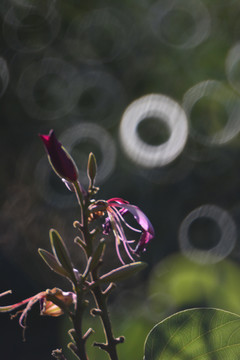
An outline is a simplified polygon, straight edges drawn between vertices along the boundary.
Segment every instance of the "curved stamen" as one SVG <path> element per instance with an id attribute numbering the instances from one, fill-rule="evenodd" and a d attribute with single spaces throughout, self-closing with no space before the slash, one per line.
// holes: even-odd
<path id="1" fill-rule="evenodd" d="M 28 312 L 35 303 L 41 299 L 46 296 L 46 292 L 42 292 L 31 298 L 30 299 L 26 307 L 23 311 L 19 319 L 19 323 L 21 327 L 26 328 L 26 322 L 27 314 Z"/>
<path id="2" fill-rule="evenodd" d="M 119 246 L 121 241 L 123 243 L 125 250 L 129 258 L 133 261 L 135 261 L 134 260 L 129 251 L 130 246 L 128 245 L 128 241 L 126 237 L 123 229 L 118 215 L 118 211 L 114 211 L 117 210 L 109 207 L 107 210 L 108 211 L 108 215 L 110 219 L 115 237 L 116 249 L 119 260 L 123 263 L 121 264 L 125 264 L 120 254 Z"/>
<path id="3" fill-rule="evenodd" d="M 115 224 L 117 228 L 118 233 L 118 237 L 121 239 L 124 246 L 126 252 L 129 258 L 133 261 L 134 261 L 134 259 L 131 255 L 129 251 L 131 248 L 128 243 L 128 241 L 126 237 L 120 221 L 118 215 L 118 211 L 115 211 L 117 209 L 113 209 L 112 207 L 113 212 L 114 211 L 115 217 L 114 215 L 115 220 Z"/>
<path id="4" fill-rule="evenodd" d="M 126 221 L 121 214 L 120 210 L 122 209 L 118 210 L 117 208 L 112 208 L 116 213 L 117 211 L 118 216 L 127 227 L 132 230 L 136 232 L 137 232 L 141 233 L 142 231 L 133 227 L 126 222 Z M 128 212 L 127 209 L 126 212 Z"/>

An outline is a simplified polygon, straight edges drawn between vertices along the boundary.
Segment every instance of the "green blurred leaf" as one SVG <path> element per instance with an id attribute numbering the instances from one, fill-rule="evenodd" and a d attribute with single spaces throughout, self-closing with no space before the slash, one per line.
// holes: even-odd
<path id="1" fill-rule="evenodd" d="M 73 266 L 71 262 L 70 256 L 64 242 L 59 234 L 55 229 L 51 229 L 50 232 L 50 240 L 53 253 L 55 257 L 59 263 L 66 271 L 71 279 L 71 280 L 75 281 L 75 275 L 73 270 Z"/>
<path id="2" fill-rule="evenodd" d="M 126 279 L 127 278 L 133 275 L 143 269 L 147 266 L 147 264 L 143 262 L 133 262 L 135 263 L 128 264 L 115 269 L 104 275 L 99 278 L 99 281 L 102 282 L 113 282 Z"/>
<path id="3" fill-rule="evenodd" d="M 195 308 L 177 313 L 169 317 L 158 324 L 150 331 L 145 343 L 145 355 L 144 360 L 210 360 L 220 360 L 224 359 L 239 360 L 240 356 L 240 316 L 223 310 L 208 308 Z"/>
<path id="4" fill-rule="evenodd" d="M 90 271 L 95 268 L 99 261 L 103 255 L 105 248 L 106 244 L 104 243 L 106 242 L 105 239 L 101 239 L 97 247 L 92 256 L 92 258 L 90 266 Z"/>
<path id="5" fill-rule="evenodd" d="M 159 315 L 164 313 L 164 317 L 169 314 L 190 307 L 200 307 L 205 306 L 213 308 L 222 308 L 235 313 L 240 314 L 240 288 L 235 284 L 238 284 L 240 275 L 240 268 L 237 263 L 228 259 L 215 264 L 199 264 L 189 260 L 184 255 L 178 254 L 173 254 L 161 261 L 154 269 L 150 277 L 149 290 L 149 296 L 152 312 Z"/>
<path id="6" fill-rule="evenodd" d="M 50 268 L 52 270 L 60 275 L 67 277 L 69 277 L 69 275 L 67 271 L 60 265 L 59 264 L 54 255 L 45 250 L 40 248 L 38 251 L 40 255 L 45 262 Z"/>

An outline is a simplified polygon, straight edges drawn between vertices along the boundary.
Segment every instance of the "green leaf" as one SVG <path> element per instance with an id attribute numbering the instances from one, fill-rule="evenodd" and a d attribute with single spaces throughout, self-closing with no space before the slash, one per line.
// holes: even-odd
<path id="1" fill-rule="evenodd" d="M 149 333 L 145 343 L 145 355 L 144 360 L 221 360 L 225 359 L 240 360 L 240 316 L 223 310 L 211 308 L 196 308 L 182 311 L 171 316 L 156 325 Z"/>
<path id="2" fill-rule="evenodd" d="M 98 264 L 100 259 L 102 258 L 105 248 L 106 244 L 104 243 L 106 242 L 105 239 L 101 239 L 97 247 L 92 256 L 92 258 L 90 266 L 90 271 L 95 268 Z"/>
<path id="3" fill-rule="evenodd" d="M 43 249 L 39 248 L 38 251 L 38 252 L 42 258 L 45 262 L 50 268 L 52 270 L 60 275 L 67 277 L 69 277 L 69 275 L 67 271 L 60 265 L 59 264 L 54 255 Z"/>
<path id="4" fill-rule="evenodd" d="M 102 282 L 106 283 L 107 282 L 113 282 L 126 279 L 127 278 L 133 275 L 143 269 L 147 266 L 147 264 L 143 262 L 133 262 L 135 263 L 128 264 L 115 269 L 104 275 L 99 278 L 99 281 Z"/>
<path id="5" fill-rule="evenodd" d="M 76 280 L 74 275 L 73 266 L 71 262 L 70 256 L 66 247 L 61 237 L 58 232 L 54 229 L 50 229 L 50 240 L 53 253 L 59 264 L 60 265 L 64 268 L 69 275 L 70 278 L 74 281 Z"/>

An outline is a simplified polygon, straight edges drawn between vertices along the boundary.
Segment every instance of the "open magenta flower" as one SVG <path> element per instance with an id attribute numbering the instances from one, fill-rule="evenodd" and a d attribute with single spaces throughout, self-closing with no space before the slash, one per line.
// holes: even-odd
<path id="1" fill-rule="evenodd" d="M 103 226 L 104 231 L 102 232 L 107 235 L 112 230 L 115 237 L 115 242 L 117 254 L 120 261 L 124 264 L 119 247 L 122 243 L 129 258 L 134 261 L 133 255 L 138 254 L 145 251 L 146 247 L 149 242 L 154 236 L 154 230 L 152 225 L 150 221 L 147 217 L 137 206 L 129 204 L 127 201 L 120 198 L 112 198 L 106 201 L 97 201 L 92 205 L 90 206 L 90 210 L 94 213 L 98 213 L 102 211 L 107 213 L 107 217 Z M 135 248 L 131 247 L 134 242 L 135 244 L 135 240 L 127 240 L 125 233 L 123 226 L 125 226 L 136 232 L 141 233 L 140 238 Z M 141 229 L 137 229 L 129 225 L 123 217 L 126 213 L 131 213 L 139 225 L 140 225 Z"/>
<path id="2" fill-rule="evenodd" d="M 44 144 L 48 157 L 50 163 L 53 169 L 59 177 L 66 181 L 73 182 L 77 181 L 78 177 L 78 170 L 76 166 L 74 161 L 62 145 L 57 139 L 55 135 L 53 130 L 50 130 L 49 134 L 45 135 L 39 134 L 40 137 Z"/>
<path id="3" fill-rule="evenodd" d="M 28 311 L 30 310 L 35 303 L 39 302 L 40 306 L 40 315 L 46 315 L 50 316 L 57 317 L 63 314 L 63 310 L 58 306 L 51 301 L 47 300 L 48 295 L 52 295 L 56 297 L 60 302 L 66 306 L 69 306 L 76 303 L 76 295 L 71 292 L 63 292 L 61 289 L 55 288 L 54 289 L 41 292 L 16 304 L 5 306 L 0 306 L 0 312 L 10 312 L 15 310 L 22 306 L 26 305 L 24 309 L 16 312 L 15 316 L 21 313 L 21 315 L 19 319 L 19 323 L 21 327 L 26 328 L 26 320 Z M 0 297 L 11 293 L 11 290 L 10 290 L 0 294 Z"/>

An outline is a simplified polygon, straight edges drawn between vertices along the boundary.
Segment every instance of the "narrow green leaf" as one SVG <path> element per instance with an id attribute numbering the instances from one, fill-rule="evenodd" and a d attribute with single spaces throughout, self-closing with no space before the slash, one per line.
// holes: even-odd
<path id="1" fill-rule="evenodd" d="M 99 262 L 99 261 L 103 255 L 105 248 L 105 239 L 101 239 L 93 255 L 92 256 L 91 265 L 90 263 L 89 269 L 90 271 L 96 267 Z"/>
<path id="2" fill-rule="evenodd" d="M 104 275 L 99 278 L 99 281 L 102 282 L 106 283 L 107 282 L 113 282 L 123 280 L 133 275 L 143 269 L 147 266 L 147 264 L 143 262 L 133 262 L 135 263 L 128 264 L 115 269 Z"/>
<path id="3" fill-rule="evenodd" d="M 60 265 L 66 270 L 72 280 L 75 281 L 75 274 L 74 276 L 73 266 L 71 262 L 70 256 L 66 247 L 61 237 L 58 232 L 54 229 L 50 229 L 50 239 L 51 245 L 53 252 L 54 255 L 59 264 Z"/>
<path id="4" fill-rule="evenodd" d="M 62 267 L 56 259 L 54 255 L 43 249 L 39 248 L 38 251 L 38 252 L 42 258 L 45 262 L 50 268 L 52 270 L 60 275 L 67 277 L 69 277 L 69 275 L 67 271 Z"/>
<path id="5" fill-rule="evenodd" d="M 145 355 L 144 360 L 221 360 L 223 359 L 240 360 L 240 316 L 223 310 L 211 308 L 197 308 L 179 312 L 169 317 L 158 324 L 150 331 L 145 343 Z"/>

